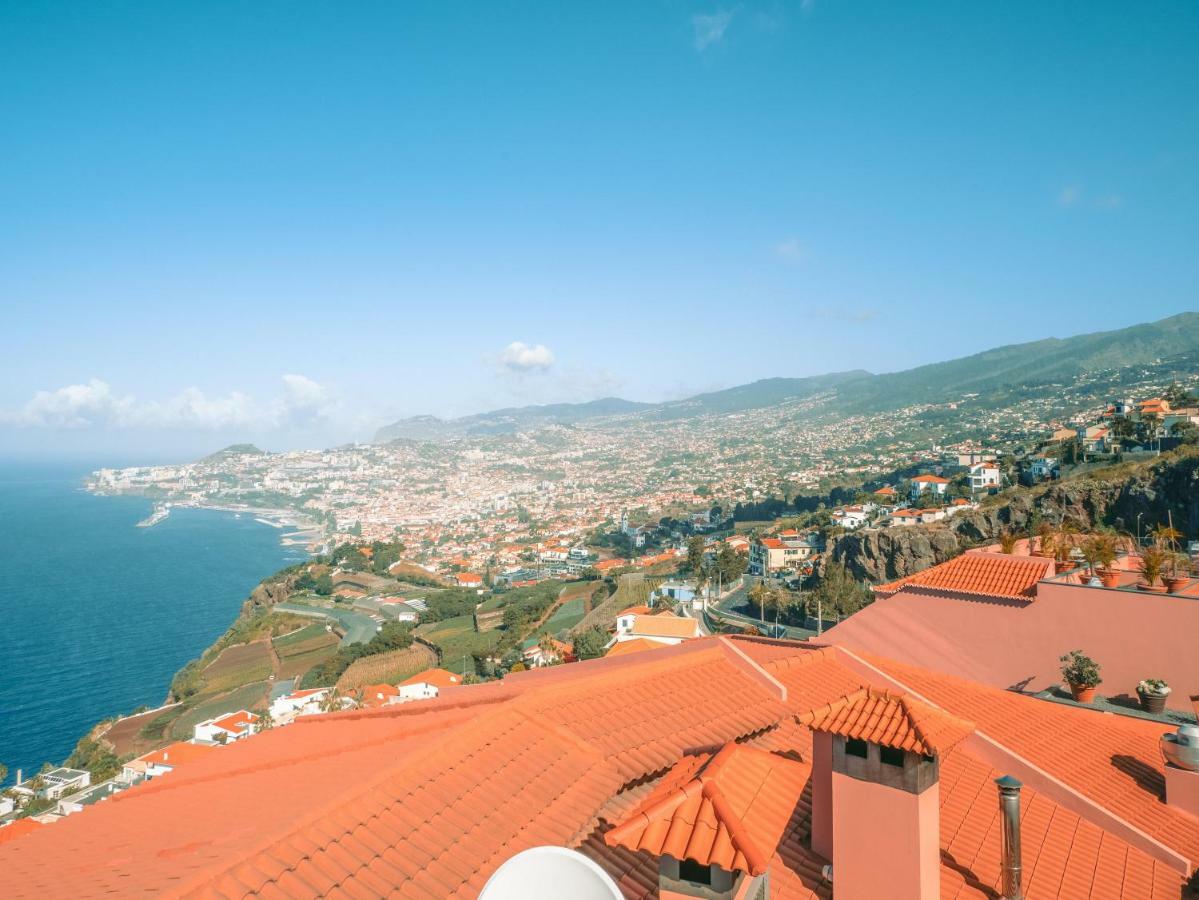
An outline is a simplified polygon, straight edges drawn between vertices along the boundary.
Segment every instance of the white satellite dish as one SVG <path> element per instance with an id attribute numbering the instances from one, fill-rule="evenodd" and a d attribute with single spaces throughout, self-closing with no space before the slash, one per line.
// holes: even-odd
<path id="1" fill-rule="evenodd" d="M 556 846 L 542 846 L 523 851 L 510 858 L 495 871 L 482 889 L 479 900 L 560 900 L 565 897 L 574 900 L 623 900 L 623 894 L 606 872 L 594 861 L 576 851 Z"/>

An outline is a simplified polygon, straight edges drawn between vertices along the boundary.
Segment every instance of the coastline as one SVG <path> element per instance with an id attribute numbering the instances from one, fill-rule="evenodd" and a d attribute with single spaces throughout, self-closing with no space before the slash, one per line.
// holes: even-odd
<path id="1" fill-rule="evenodd" d="M 87 471 L 75 466 L 35 466 L 7 468 L 0 508 L 22 526 L 4 548 L 9 563 L 0 578 L 0 591 L 9 602 L 10 628 L 0 647 L 0 702 L 12 715 L 0 754 L 13 776 L 18 768 L 31 773 L 45 760 L 62 762 L 100 725 L 166 701 L 178 670 L 205 653 L 241 619 L 254 593 L 288 567 L 307 561 L 318 533 L 297 531 L 310 523 L 290 510 L 184 503 L 180 507 L 199 510 L 145 529 L 135 527 L 162 498 L 87 490 Z M 277 527 L 265 529 L 253 518 L 272 518 Z"/>

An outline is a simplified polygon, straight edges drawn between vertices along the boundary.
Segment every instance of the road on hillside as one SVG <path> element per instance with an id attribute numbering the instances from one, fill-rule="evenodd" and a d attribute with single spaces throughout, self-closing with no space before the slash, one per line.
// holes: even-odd
<path id="1" fill-rule="evenodd" d="M 297 614 L 332 619 L 340 624 L 345 633 L 340 642 L 341 647 L 356 643 L 364 643 L 370 641 L 377 631 L 380 623 L 367 614 L 349 610 L 311 606 L 298 603 L 286 602 L 275 605 L 274 609 Z"/>

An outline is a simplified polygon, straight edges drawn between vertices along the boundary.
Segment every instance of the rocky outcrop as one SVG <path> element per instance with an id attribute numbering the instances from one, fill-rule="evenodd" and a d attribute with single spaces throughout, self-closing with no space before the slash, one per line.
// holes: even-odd
<path id="1" fill-rule="evenodd" d="M 296 583 L 301 575 L 300 571 L 286 570 L 264 581 L 254 588 L 249 597 L 243 604 L 241 612 L 242 617 L 247 618 L 269 611 L 276 604 L 286 601 L 295 588 Z"/>
<path id="2" fill-rule="evenodd" d="M 1003 502 L 957 515 L 948 520 L 930 525 L 865 530 L 839 536 L 832 545 L 829 559 L 842 562 L 854 577 L 875 584 L 902 578 L 949 559 L 974 546 L 994 542 L 1005 528 L 1023 534 L 1032 533 L 1041 520 L 1056 525 L 1067 519 L 1084 528 L 1101 524 L 1134 533 L 1139 515 L 1142 532 L 1169 520 L 1189 538 L 1199 537 L 1199 453 L 1185 449 L 1151 463 L 1127 464 L 1099 470 L 1086 476 L 1031 489 L 1021 489 L 1003 497 Z"/>

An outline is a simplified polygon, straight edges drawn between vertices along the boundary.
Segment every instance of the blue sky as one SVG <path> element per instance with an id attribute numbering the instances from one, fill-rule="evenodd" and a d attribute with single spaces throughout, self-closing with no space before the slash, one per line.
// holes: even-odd
<path id="1" fill-rule="evenodd" d="M 403 414 L 462 414 L 507 404 L 622 396 L 650 401 L 772 376 L 846 369 L 896 370 L 1012 342 L 1118 327 L 1198 307 L 1199 261 L 1199 5 L 1103 3 L 654 2 L 587 4 L 328 2 L 39 3 L 0 5 L 0 303 L 6 340 L 0 392 L 0 453 L 131 449 L 185 454 L 244 437 L 278 448 L 368 437 L 375 425 Z"/>

